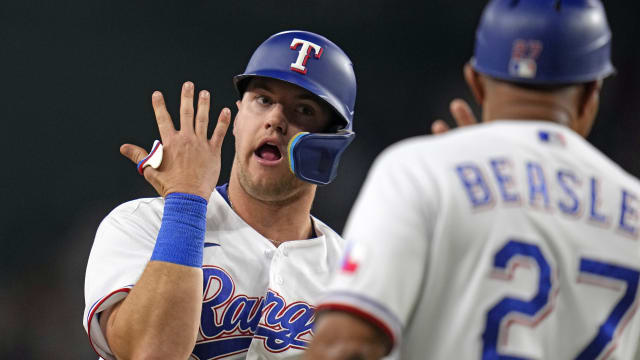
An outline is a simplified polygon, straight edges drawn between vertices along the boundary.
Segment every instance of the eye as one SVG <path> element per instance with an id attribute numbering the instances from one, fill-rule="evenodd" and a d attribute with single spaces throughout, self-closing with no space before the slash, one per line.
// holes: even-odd
<path id="1" fill-rule="evenodd" d="M 256 98 L 255 98 L 258 103 L 262 105 L 270 105 L 272 102 L 272 100 L 266 96 L 262 95 L 257 95 Z"/>
<path id="2" fill-rule="evenodd" d="M 315 114 L 315 110 L 313 107 L 306 105 L 299 105 L 296 109 L 297 112 L 306 116 L 312 116 Z"/>

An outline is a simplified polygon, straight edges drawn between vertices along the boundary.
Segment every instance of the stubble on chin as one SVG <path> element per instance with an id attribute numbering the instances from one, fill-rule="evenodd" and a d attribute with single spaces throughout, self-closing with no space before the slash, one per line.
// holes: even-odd
<path id="1" fill-rule="evenodd" d="M 247 164 L 236 158 L 236 162 L 238 178 L 240 185 L 247 194 L 256 199 L 263 201 L 280 203 L 290 201 L 297 196 L 306 184 L 290 172 L 278 177 L 260 178 L 250 173 Z"/>

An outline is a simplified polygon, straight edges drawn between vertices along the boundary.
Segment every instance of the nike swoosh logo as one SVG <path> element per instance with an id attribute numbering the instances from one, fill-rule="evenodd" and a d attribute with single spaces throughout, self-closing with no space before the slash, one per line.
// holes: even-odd
<path id="1" fill-rule="evenodd" d="M 217 246 L 221 246 L 220 244 L 214 243 L 205 243 L 204 245 L 205 249 L 207 247 Z"/>

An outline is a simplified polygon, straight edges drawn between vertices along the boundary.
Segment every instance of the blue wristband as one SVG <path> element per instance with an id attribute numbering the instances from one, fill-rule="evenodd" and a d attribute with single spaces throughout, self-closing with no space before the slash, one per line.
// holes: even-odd
<path id="1" fill-rule="evenodd" d="M 162 222 L 151 258 L 151 260 L 161 261 L 199 268 L 202 266 L 204 241 L 206 226 L 207 201 L 200 196 L 183 193 L 172 193 L 166 196 Z"/>

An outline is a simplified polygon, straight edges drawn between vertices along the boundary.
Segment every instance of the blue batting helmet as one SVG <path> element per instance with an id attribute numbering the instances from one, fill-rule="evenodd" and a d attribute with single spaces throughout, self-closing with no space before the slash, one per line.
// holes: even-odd
<path id="1" fill-rule="evenodd" d="M 475 52 L 470 64 L 476 71 L 498 79 L 519 83 L 538 84 L 569 84 L 586 82 L 604 78 L 616 71 L 610 61 L 611 35 L 603 5 L 599 0 L 491 0 L 484 10 L 476 34 Z"/>
<path id="2" fill-rule="evenodd" d="M 335 133 L 300 133 L 291 138 L 288 147 L 288 158 L 291 171 L 301 179 L 316 184 L 328 184 L 335 178 L 340 158 L 345 149 L 354 140 L 353 124 L 354 106 L 356 94 L 356 82 L 352 62 L 340 48 L 325 37 L 306 31 L 285 31 L 272 36 L 262 43 L 253 54 L 244 73 L 233 77 L 234 84 L 241 98 L 251 77 L 265 77 L 285 81 L 301 87 L 316 95 L 334 110 L 339 123 Z"/>

